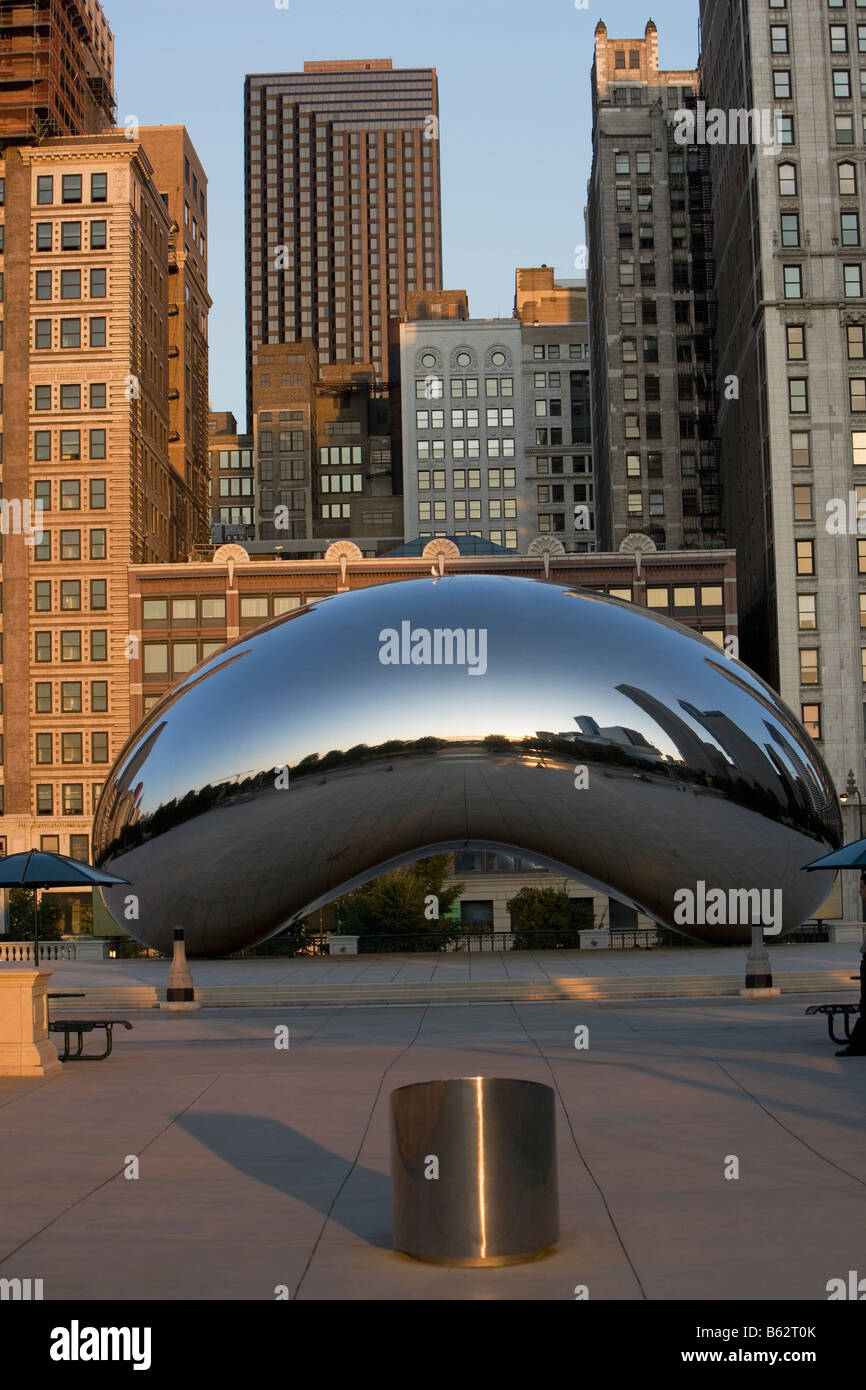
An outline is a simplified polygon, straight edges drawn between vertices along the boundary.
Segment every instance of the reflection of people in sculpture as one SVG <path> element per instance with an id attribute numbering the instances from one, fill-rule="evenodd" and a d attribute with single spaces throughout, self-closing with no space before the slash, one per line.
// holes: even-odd
<path id="1" fill-rule="evenodd" d="M 866 934 L 861 946 L 860 985 L 861 990 L 860 1001 L 860 1013 L 849 1042 L 847 1046 L 836 1053 L 837 1056 L 845 1056 L 866 1055 Z M 861 900 L 866 902 L 866 873 L 861 873 L 859 890 Z"/>

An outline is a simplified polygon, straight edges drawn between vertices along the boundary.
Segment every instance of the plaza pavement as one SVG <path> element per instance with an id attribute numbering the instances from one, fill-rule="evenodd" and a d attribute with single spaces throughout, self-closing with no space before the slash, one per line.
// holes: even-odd
<path id="1" fill-rule="evenodd" d="M 827 1280 L 864 1268 L 866 1059 L 836 1059 L 822 1021 L 802 1016 L 813 996 L 764 999 L 489 1004 L 485 1007 L 330 1008 L 130 1013 L 135 1031 L 119 1033 L 112 1058 L 95 1065 L 69 1065 L 49 1083 L 0 1078 L 0 1278 L 43 1278 L 45 1299 L 271 1300 L 280 1284 L 302 1300 L 573 1300 L 576 1286 L 587 1285 L 590 1300 L 825 1300 Z M 460 1270 L 422 1265 L 391 1250 L 387 1097 L 397 1086 L 426 1079 L 475 1074 L 521 1077 L 556 1086 L 562 1233 L 556 1252 L 530 1264 L 495 1270 Z M 291 1048 L 277 1052 L 273 1030 L 289 1026 Z M 576 1026 L 589 1027 L 589 1050 L 574 1049 Z M 141 1162 L 137 1181 L 122 1176 L 131 1154 Z M 724 1177 L 731 1155 L 739 1158 L 739 1180 Z"/>

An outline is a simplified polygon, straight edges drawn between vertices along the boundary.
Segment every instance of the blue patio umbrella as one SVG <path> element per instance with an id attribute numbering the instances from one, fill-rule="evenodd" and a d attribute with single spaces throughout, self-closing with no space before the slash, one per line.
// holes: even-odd
<path id="1" fill-rule="evenodd" d="M 829 870 L 866 867 L 866 837 L 853 842 L 828 855 L 803 866 L 806 871 L 819 870 Z"/>
<path id="2" fill-rule="evenodd" d="M 98 870 L 85 863 L 51 852 L 31 850 L 0 859 L 0 888 L 22 887 L 34 889 L 34 962 L 39 964 L 38 919 L 38 889 L 63 888 L 88 888 L 124 884 L 127 880 Z"/>

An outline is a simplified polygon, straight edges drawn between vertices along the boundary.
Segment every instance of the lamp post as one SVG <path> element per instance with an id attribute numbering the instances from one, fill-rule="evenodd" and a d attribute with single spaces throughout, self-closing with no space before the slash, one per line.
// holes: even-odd
<path id="1" fill-rule="evenodd" d="M 862 795 L 858 786 L 853 769 L 848 770 L 846 785 L 846 791 L 840 797 L 840 803 L 847 805 L 852 804 L 852 798 L 856 796 L 858 807 L 859 839 L 864 838 L 863 815 L 863 802 Z M 866 923 L 866 901 L 861 901 L 861 919 Z"/>

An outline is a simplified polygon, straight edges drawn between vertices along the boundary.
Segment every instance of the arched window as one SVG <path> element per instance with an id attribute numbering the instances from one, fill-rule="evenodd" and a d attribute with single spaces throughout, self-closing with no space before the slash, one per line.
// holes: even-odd
<path id="1" fill-rule="evenodd" d="M 843 162 L 838 167 L 838 188 L 839 194 L 848 196 L 857 195 L 856 166 L 850 162 Z"/>
<path id="2" fill-rule="evenodd" d="M 779 192 L 781 196 L 797 196 L 797 168 L 795 164 L 791 163 L 784 163 L 779 165 L 778 171 L 779 181 Z"/>

